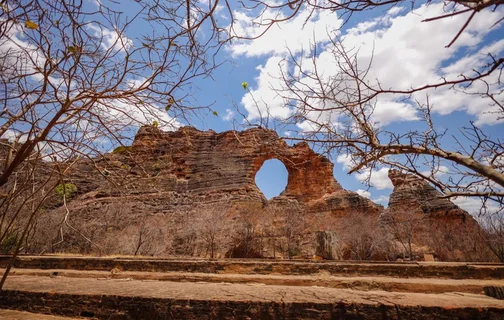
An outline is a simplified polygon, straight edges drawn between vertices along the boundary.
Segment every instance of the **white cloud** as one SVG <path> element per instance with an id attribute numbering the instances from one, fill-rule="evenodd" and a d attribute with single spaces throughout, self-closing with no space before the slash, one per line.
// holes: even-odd
<path id="1" fill-rule="evenodd" d="M 405 10 L 405 8 L 403 7 L 397 6 L 395 6 L 393 7 L 387 11 L 387 15 L 392 16 L 394 16 L 401 12 Z"/>
<path id="2" fill-rule="evenodd" d="M 226 114 L 221 118 L 225 121 L 231 121 L 233 118 L 235 114 L 233 110 L 229 109 L 227 109 L 225 110 Z"/>
<path id="3" fill-rule="evenodd" d="M 359 173 L 356 173 L 355 176 L 359 181 L 364 182 L 369 179 L 369 184 L 379 190 L 388 189 L 392 189 L 393 185 L 391 181 L 388 176 L 389 168 L 382 168 L 377 170 L 373 169 L 369 169 L 363 170 Z"/>
<path id="4" fill-rule="evenodd" d="M 337 29 L 341 27 L 342 21 L 336 17 L 338 15 L 330 10 L 315 10 L 313 13 L 310 8 L 305 5 L 296 16 L 287 22 L 273 25 L 267 32 L 257 39 L 253 41 L 244 40 L 235 42 L 230 45 L 229 49 L 234 56 L 242 55 L 251 56 L 256 56 L 268 54 L 279 55 L 284 55 L 290 52 L 295 54 L 303 50 L 310 49 L 310 43 L 314 43 L 315 40 L 322 43 L 331 39 L 328 31 Z M 233 25 L 235 34 L 245 37 L 253 38 L 258 36 L 266 30 L 266 24 L 273 19 L 282 19 L 287 17 L 283 13 L 279 13 L 277 9 L 267 9 L 263 12 L 260 20 L 254 18 L 253 12 L 236 11 L 233 13 L 235 24 Z"/>
<path id="5" fill-rule="evenodd" d="M 11 129 L 7 129 L 0 138 L 5 139 L 6 139 L 11 143 L 15 142 L 13 141 L 19 141 L 17 142 L 24 143 L 27 139 L 28 135 L 25 133 L 21 132 L 17 132 Z"/>
<path id="6" fill-rule="evenodd" d="M 93 32 L 95 36 L 101 38 L 101 45 L 104 50 L 108 50 L 112 48 L 113 51 L 119 51 L 119 52 L 127 50 L 133 46 L 133 41 L 127 37 L 119 30 L 111 30 L 101 26 L 94 24 L 90 24 L 86 26 Z"/>
<path id="7" fill-rule="evenodd" d="M 376 198 L 372 198 L 371 200 L 376 203 L 383 204 L 381 205 L 387 206 L 389 201 L 389 196 L 383 195 L 380 196 Z"/>
<path id="8" fill-rule="evenodd" d="M 5 33 L 0 39 L 0 55 L 2 59 L 0 67 L 4 76 L 8 76 L 12 79 L 19 77 L 26 77 L 36 81 L 40 81 L 44 80 L 44 76 L 42 72 L 46 61 L 44 53 L 35 45 L 29 42 L 24 33 L 27 29 L 16 23 L 3 22 L 4 24 Z M 58 88 L 58 90 L 63 91 L 62 80 L 53 76 L 54 72 L 46 78 L 53 86 Z M 9 92 L 16 95 L 18 92 Z"/>
<path id="9" fill-rule="evenodd" d="M 504 50 L 504 39 L 483 46 L 485 35 L 499 27 L 492 27 L 504 13 L 503 7 L 492 12 L 488 10 L 478 13 L 451 48 L 445 48 L 468 18 L 466 13 L 449 18 L 426 22 L 421 20 L 446 13 L 447 8 L 441 3 L 424 4 L 413 11 L 403 13 L 404 7 L 393 7 L 384 16 L 360 23 L 341 36 L 344 46 L 353 52 L 358 52 L 358 65 L 364 69 L 372 58 L 373 64 L 367 76 L 370 85 L 375 86 L 379 83 L 382 88 L 404 90 L 430 83 L 438 83 L 444 76 L 452 80 L 462 72 L 485 65 L 489 52 L 496 56 Z M 307 16 L 307 9 L 303 8 L 302 14 L 275 27 L 257 40 L 233 43 L 230 47 L 233 55 L 259 56 L 264 55 L 269 56 L 266 64 L 259 67 L 260 73 L 257 81 L 262 83 L 254 90 L 254 97 L 260 97 L 260 105 L 272 105 L 276 113 L 283 117 L 293 111 L 285 107 L 286 101 L 272 92 L 282 88 L 283 81 L 277 76 L 280 70 L 288 70 L 287 62 L 279 66 L 278 62 L 288 56 L 287 47 L 291 48 L 294 55 L 310 48 L 310 44 L 318 43 L 319 53 L 315 60 L 320 78 L 326 83 L 339 72 L 338 56 L 333 54 L 330 39 L 341 23 L 329 9 L 314 14 L 303 29 L 303 23 Z M 410 97 L 383 95 L 370 103 L 376 104 L 372 120 L 380 126 L 400 121 L 412 121 L 420 119 L 416 102 L 425 104 L 427 92 L 434 112 L 445 115 L 457 110 L 462 110 L 475 117 L 478 125 L 504 122 L 504 118 L 495 117 L 498 108 L 489 105 L 489 100 L 479 95 L 468 95 L 449 88 L 440 87 L 415 94 Z M 261 28 L 253 25 L 250 14 L 237 12 L 236 19 L 239 31 L 248 36 L 257 36 Z M 503 84 L 499 83 L 496 75 L 491 81 L 490 90 L 499 101 L 504 99 Z M 307 89 L 319 90 L 317 82 L 305 76 L 301 81 Z M 467 91 L 472 93 L 482 91 L 484 83 L 475 82 Z M 250 109 L 250 97 L 241 99 L 253 119 L 258 114 Z M 303 70 L 309 72 L 315 70 L 309 59 L 305 59 Z M 307 123 L 300 123 L 301 129 L 314 129 Z M 274 13 L 267 10 L 264 17 L 270 19 Z M 326 116 L 322 118 L 337 121 L 338 117 Z M 321 115 L 313 115 L 307 114 L 310 119 Z M 291 70 L 296 75 L 302 70 Z M 322 109 L 328 106 L 316 105 Z"/>
<path id="10" fill-rule="evenodd" d="M 369 191 L 361 189 L 357 189 L 356 192 L 358 194 L 361 196 L 369 199 L 371 197 L 371 193 Z"/>
<path id="11" fill-rule="evenodd" d="M 438 178 L 449 173 L 449 168 L 443 165 L 438 166 L 440 167 L 434 168 L 432 168 L 436 170 L 432 171 L 434 170 L 430 170 L 422 171 L 421 174 L 428 177 L 432 175 L 437 178 Z"/>
<path id="12" fill-rule="evenodd" d="M 351 155 L 345 154 L 341 154 L 337 156 L 336 161 L 338 163 L 342 164 L 344 170 L 350 170 L 353 166 L 354 165 L 350 156 Z"/>
<path id="13" fill-rule="evenodd" d="M 139 77 L 141 78 L 134 79 L 130 79 L 126 81 L 127 86 L 129 89 L 133 89 L 140 88 L 143 84 L 143 87 L 145 87 L 149 86 L 150 82 L 147 81 L 147 78 L 143 77 Z"/>
<path id="14" fill-rule="evenodd" d="M 410 105 L 405 103 L 401 103 L 388 100 L 389 101 L 377 101 L 371 118 L 373 122 L 381 126 L 385 126 L 391 123 L 396 122 L 418 120 L 417 111 L 414 107 Z"/>
<path id="15" fill-rule="evenodd" d="M 371 169 L 368 168 L 355 173 L 355 178 L 361 182 L 365 183 L 368 179 L 370 186 L 374 187 L 379 190 L 388 189 L 392 189 L 393 185 L 391 181 L 388 176 L 389 168 Z M 350 170 L 354 165 L 351 158 L 348 154 L 341 154 L 336 157 L 336 162 L 343 165 L 343 169 L 346 171 Z"/>
<path id="16" fill-rule="evenodd" d="M 247 120 L 252 120 L 260 118 L 271 117 L 283 119 L 287 118 L 291 113 L 290 109 L 285 107 L 286 103 L 285 99 L 276 93 L 274 89 L 280 89 L 281 84 L 278 80 L 286 70 L 287 64 L 282 57 L 275 56 L 270 58 L 269 58 L 264 66 L 261 65 L 256 68 L 259 72 L 259 76 L 255 79 L 257 84 L 257 88 L 250 88 L 248 92 L 243 96 L 241 102 L 247 111 L 248 113 Z"/>
<path id="17" fill-rule="evenodd" d="M 100 7 L 102 4 L 100 0 L 89 0 L 87 1 L 93 4 L 97 7 Z"/>
<path id="18" fill-rule="evenodd" d="M 498 212 L 500 208 L 496 204 L 489 201 L 486 204 L 486 211 L 482 211 L 483 205 L 481 199 L 476 197 L 457 197 L 451 200 L 457 205 L 471 214 L 477 217 L 481 213 L 486 213 L 490 214 Z"/>
<path id="19" fill-rule="evenodd" d="M 140 106 L 131 105 L 130 101 L 125 101 L 121 99 L 113 99 L 115 100 L 107 101 L 102 100 L 96 105 L 96 110 L 103 119 L 110 121 L 111 125 L 122 126 L 132 126 L 151 125 L 156 121 L 160 129 L 167 131 L 173 130 L 181 126 L 181 125 L 176 119 L 171 117 L 160 107 L 154 104 L 145 103 Z"/>

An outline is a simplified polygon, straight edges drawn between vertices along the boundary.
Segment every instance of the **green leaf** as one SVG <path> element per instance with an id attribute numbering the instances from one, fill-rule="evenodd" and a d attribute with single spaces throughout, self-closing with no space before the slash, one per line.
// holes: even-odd
<path id="1" fill-rule="evenodd" d="M 214 116 L 218 116 L 218 113 L 215 111 L 214 111 L 212 113 Z"/>
<path id="2" fill-rule="evenodd" d="M 155 127 L 158 127 L 159 125 L 158 121 L 154 120 L 152 125 Z"/>
<path id="3" fill-rule="evenodd" d="M 241 84 L 245 91 L 246 89 L 247 91 L 248 86 L 248 82 L 242 82 Z"/>
<path id="4" fill-rule="evenodd" d="M 76 46 L 69 46 L 68 48 L 69 52 L 74 53 L 76 53 L 78 49 Z"/>
<path id="5" fill-rule="evenodd" d="M 165 111 L 168 112 L 172 106 L 172 104 L 170 104 L 165 107 Z"/>
<path id="6" fill-rule="evenodd" d="M 62 198 L 63 198 L 64 195 L 67 198 L 71 198 L 77 191 L 77 186 L 71 183 L 63 183 L 65 184 L 61 184 L 57 185 L 55 190 L 56 194 Z"/>
<path id="7" fill-rule="evenodd" d="M 38 29 L 38 25 L 35 23 L 29 20 L 28 19 L 25 23 L 25 27 L 29 29 L 36 30 L 34 29 Z"/>

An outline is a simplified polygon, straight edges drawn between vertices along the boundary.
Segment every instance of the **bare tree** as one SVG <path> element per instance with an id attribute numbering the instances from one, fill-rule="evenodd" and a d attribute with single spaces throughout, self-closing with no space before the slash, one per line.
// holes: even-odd
<path id="1" fill-rule="evenodd" d="M 293 112 L 283 123 L 291 128 L 304 127 L 298 138 L 286 138 L 316 143 L 327 151 L 347 155 L 351 164 L 349 173 L 364 172 L 372 173 L 372 168 L 393 167 L 416 174 L 434 185 L 448 197 L 468 196 L 481 199 L 483 212 L 491 206 L 503 210 L 504 188 L 504 146 L 499 136 L 492 135 L 474 122 L 468 122 L 450 139 L 449 135 L 453 133 L 440 129 L 432 115 L 433 109 L 429 96 L 436 89 L 450 91 L 447 95 L 461 101 L 466 97 L 480 97 L 489 107 L 487 112 L 499 120 L 504 118 L 502 75 L 504 60 L 501 51 L 483 48 L 475 65 L 468 65 L 461 73 L 442 75 L 437 79 L 430 79 L 423 83 L 407 85 L 381 83 L 380 76 L 370 71 L 374 65 L 373 56 L 363 58 L 359 47 L 348 46 L 344 37 L 337 36 L 342 32 L 341 26 L 327 31 L 332 42 L 324 50 L 331 58 L 324 57 L 323 62 L 337 65 L 337 72 L 327 75 L 327 66 L 318 60 L 321 51 L 320 44 L 315 39 L 310 48 L 301 54 L 293 49 L 280 69 L 282 86 L 270 86 L 285 102 Z M 334 1 L 298 0 L 281 3 L 257 0 L 243 2 L 251 17 L 257 17 L 250 25 L 253 31 L 231 23 L 229 27 L 231 36 L 239 41 L 259 39 L 275 26 L 279 26 L 307 13 L 306 22 L 319 12 L 336 12 L 344 24 L 364 11 L 382 8 L 387 10 L 397 6 L 414 8 L 424 5 L 429 5 L 429 1 L 416 1 L 407 4 L 402 0 L 372 1 L 366 0 Z M 503 19 L 501 12 L 504 1 L 466 1 L 452 0 L 443 2 L 443 12 L 423 19 L 421 23 L 428 24 L 457 19 L 460 23 L 444 46 L 451 48 L 477 21 L 484 14 L 495 13 L 490 28 L 495 30 L 501 26 Z M 417 102 L 412 107 L 418 112 L 422 125 L 413 130 L 393 131 L 373 120 L 378 103 L 387 97 L 400 102 Z M 274 122 L 269 119 L 270 112 L 263 110 L 260 114 L 260 124 Z M 261 97 L 252 97 L 256 105 Z M 448 173 L 440 178 L 439 172 Z"/>
<path id="2" fill-rule="evenodd" d="M 265 230 L 265 226 L 262 222 L 263 209 L 261 203 L 250 203 L 245 205 L 239 204 L 236 208 L 236 215 L 235 222 L 233 225 L 233 248 L 226 255 L 233 258 L 259 258 L 263 256 Z"/>
<path id="3" fill-rule="evenodd" d="M 197 232 L 197 236 L 204 247 L 205 255 L 213 259 L 217 257 L 219 250 L 226 247 L 227 238 L 230 231 L 229 222 L 229 218 L 227 215 L 229 212 L 229 206 L 224 204 L 220 205 L 213 205 L 207 206 L 198 210 L 198 216 L 195 221 L 190 222 L 192 226 L 191 228 Z"/>
<path id="4" fill-rule="evenodd" d="M 423 218 L 422 216 L 411 211 L 410 212 L 402 211 L 397 211 L 395 212 L 385 212 L 380 218 L 381 222 L 389 231 L 393 236 L 393 238 L 404 248 L 403 257 L 404 259 L 406 254 L 410 260 L 414 260 L 415 258 L 413 250 L 413 245 L 417 228 L 420 222 Z"/>
<path id="5" fill-rule="evenodd" d="M 162 128 L 178 127 L 180 121 L 189 121 L 192 114 L 208 107 L 197 107 L 191 102 L 192 82 L 197 77 L 208 76 L 219 63 L 213 58 L 222 43 L 219 29 L 203 35 L 201 24 L 212 23 L 217 2 L 206 7 L 192 0 L 184 3 L 152 1 L 147 2 L 129 1 L 120 3 L 113 1 L 1 1 L 0 16 L 0 94 L 2 105 L 0 113 L 0 131 L 2 154 L 2 163 L 0 167 L 0 188 L 1 236 L 8 235 L 16 228 L 20 243 L 24 242 L 39 209 L 51 202 L 58 184 L 66 185 L 66 170 L 80 158 L 87 158 L 92 162 L 104 152 L 132 140 L 133 132 L 142 124 L 150 124 Z M 71 229 L 69 210 L 62 223 Z M 108 173 L 97 168 L 97 173 L 104 176 Z M 0 290 L 8 273 L 7 269 L 0 285 Z M 19 243 L 13 256 L 13 260 L 21 247 Z M 47 183 L 34 182 L 33 176 Z M 128 9 L 127 15 L 121 11 L 126 5 Z M 80 237 L 88 237 L 75 228 Z M 19 195 L 23 193 L 27 195 L 22 201 Z"/>
<path id="6" fill-rule="evenodd" d="M 434 88 L 445 88 L 461 95 L 479 95 L 493 107 L 498 118 L 504 117 L 501 74 L 504 67 L 504 58 L 487 57 L 487 62 L 477 70 L 470 70 L 455 79 L 445 79 L 409 89 L 382 88 L 379 82 L 367 78 L 372 62 L 361 67 L 358 50 L 345 48 L 344 42 L 335 39 L 332 44 L 333 58 L 338 67 L 337 73 L 329 77 L 321 75 L 321 66 L 317 66 L 316 51 L 314 46 L 314 55 L 309 64 L 293 55 L 290 60 L 295 70 L 283 74 L 283 88 L 276 90 L 291 106 L 295 113 L 284 122 L 296 125 L 304 124 L 311 130 L 305 130 L 299 138 L 288 138 L 316 143 L 328 152 L 346 156 L 350 167 L 349 173 L 368 173 L 368 184 L 374 168 L 396 168 L 416 175 L 430 182 L 448 198 L 463 196 L 481 198 L 483 211 L 490 207 L 499 210 L 504 209 L 504 145 L 500 138 L 489 134 L 472 122 L 460 129 L 459 135 L 452 136 L 452 141 L 447 144 L 447 137 L 444 131 L 439 131 L 431 114 L 432 110 L 428 92 Z M 372 120 L 380 96 L 395 95 L 399 99 L 412 99 L 420 94 L 426 94 L 426 103 L 416 102 L 424 130 L 391 131 Z"/>
<path id="7" fill-rule="evenodd" d="M 273 250 L 274 257 L 277 246 L 281 248 L 285 257 L 291 259 L 295 256 L 300 254 L 300 240 L 303 234 L 305 234 L 307 225 L 306 218 L 306 211 L 296 202 L 291 202 L 293 203 L 270 204 L 263 213 L 266 217 L 260 220 L 267 223 L 266 233 L 268 238 L 272 240 Z"/>
<path id="8" fill-rule="evenodd" d="M 481 235 L 485 243 L 491 251 L 498 259 L 500 262 L 504 262 L 504 215 L 501 211 L 500 213 L 480 218 L 480 223 L 482 227 Z"/>
<path id="9" fill-rule="evenodd" d="M 403 0 L 385 0 L 381 1 L 361 0 L 328 1 L 306 0 L 296 0 L 281 2 L 275 2 L 260 0 L 241 1 L 242 6 L 250 11 L 255 10 L 258 16 L 254 19 L 253 23 L 261 27 L 261 31 L 254 35 L 248 36 L 241 34 L 237 29 L 241 31 L 239 27 L 235 28 L 234 22 L 229 25 L 229 32 L 233 37 L 241 39 L 256 39 L 262 36 L 275 25 L 281 25 L 282 23 L 292 19 L 299 15 L 304 7 L 311 11 L 311 15 L 317 10 L 326 10 L 337 13 L 346 24 L 353 16 L 365 11 L 382 8 L 386 9 L 404 4 L 412 8 L 425 3 L 429 1 L 419 1 L 407 2 Z M 495 10 L 504 3 L 502 0 L 490 1 L 481 1 L 450 0 L 444 2 L 447 9 L 445 13 L 425 19 L 424 22 L 446 19 L 462 15 L 465 21 L 454 35 L 451 41 L 447 43 L 447 47 L 452 46 L 471 23 L 476 15 L 482 12 L 490 10 Z M 234 14 L 229 8 L 229 2 L 225 1 L 232 19 Z"/>
<path id="10" fill-rule="evenodd" d="M 391 249 L 391 238 L 387 228 L 382 226 L 377 215 L 360 212 L 349 212 L 336 226 L 338 238 L 341 240 L 344 246 L 344 252 L 343 257 L 347 259 L 356 260 L 388 260 L 393 253 Z"/>

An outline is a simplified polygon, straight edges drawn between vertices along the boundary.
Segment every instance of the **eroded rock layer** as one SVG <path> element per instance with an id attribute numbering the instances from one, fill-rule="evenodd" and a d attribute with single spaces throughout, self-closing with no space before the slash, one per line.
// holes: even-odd
<path id="1" fill-rule="evenodd" d="M 394 185 L 394 189 L 390 196 L 389 205 L 382 216 L 383 220 L 397 241 L 407 248 L 411 246 L 411 254 L 432 253 L 441 260 L 480 260 L 487 249 L 481 242 L 482 231 L 479 225 L 471 215 L 446 198 L 426 181 L 411 174 L 406 174 L 396 170 L 390 170 L 388 175 Z"/>
<path id="2" fill-rule="evenodd" d="M 281 161 L 286 166 L 288 173 L 288 184 L 282 195 L 304 201 L 313 200 L 342 189 L 333 177 L 333 164 L 325 157 L 315 153 L 306 143 L 299 143 L 291 147 L 273 131 L 258 128 L 240 132 L 230 131 L 219 133 L 212 131 L 200 131 L 191 127 L 185 127 L 173 132 L 163 132 L 154 127 L 142 127 L 138 133 L 133 144 L 131 151 L 136 154 L 143 154 L 148 160 L 154 156 L 163 162 L 163 174 L 175 175 L 179 179 L 187 180 L 186 190 L 192 192 L 242 190 L 259 192 L 254 181 L 256 174 L 266 160 L 275 158 Z"/>
<path id="3" fill-rule="evenodd" d="M 459 218 L 462 219 L 473 219 L 470 215 L 448 199 L 444 198 L 442 194 L 433 187 L 427 182 L 418 177 L 411 174 L 406 174 L 396 170 L 389 170 L 388 176 L 391 180 L 394 187 L 389 199 L 389 210 L 394 212 L 405 211 L 409 212 L 414 211 L 430 216 Z"/>
<path id="4" fill-rule="evenodd" d="M 311 257 L 316 251 L 316 232 L 321 231 L 335 235 L 337 242 L 348 247 L 341 256 L 351 259 L 394 259 L 394 248 L 401 250 L 403 246 L 393 244 L 398 239 L 379 220 L 385 214 L 400 216 L 400 212 L 413 212 L 423 218 L 414 240 L 418 245 L 427 247 L 426 252 L 445 250 L 447 240 L 443 239 L 464 226 L 478 226 L 471 216 L 448 200 L 440 198 L 441 194 L 427 183 L 413 176 L 391 170 L 389 175 L 394 185 L 388 210 L 354 192 L 343 189 L 333 176 L 333 165 L 325 156 L 315 153 L 306 142 L 290 145 L 273 131 L 260 128 L 219 133 L 185 127 L 173 132 L 163 132 L 153 125 L 140 128 L 131 146 L 122 146 L 98 159 L 79 159 L 67 171 L 64 180 L 75 187 L 76 192 L 68 196 L 64 207 L 61 195 L 55 194 L 47 200 L 40 215 L 27 252 L 68 252 L 109 254 L 172 255 L 218 257 Z M 288 183 L 281 195 L 268 201 L 255 184 L 255 176 L 265 160 L 278 159 L 284 164 L 288 172 Z M 450 227 L 439 231 L 439 221 Z"/>

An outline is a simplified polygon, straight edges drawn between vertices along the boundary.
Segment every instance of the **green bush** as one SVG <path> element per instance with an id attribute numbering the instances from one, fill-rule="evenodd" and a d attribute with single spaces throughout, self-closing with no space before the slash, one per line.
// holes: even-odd
<path id="1" fill-rule="evenodd" d="M 290 248 L 289 253 L 289 257 L 299 256 L 301 254 L 301 250 L 297 247 L 293 247 L 295 248 Z"/>
<path id="2" fill-rule="evenodd" d="M 0 244 L 0 253 L 3 254 L 11 254 L 15 250 L 18 240 L 17 233 L 9 233 L 6 237 Z"/>
<path id="3" fill-rule="evenodd" d="M 71 183 L 65 183 L 63 184 L 59 184 L 56 188 L 55 190 L 57 195 L 59 195 L 62 199 L 64 195 L 66 199 L 73 197 L 77 191 L 77 186 Z"/>
<path id="4" fill-rule="evenodd" d="M 131 151 L 132 146 L 120 146 L 116 148 L 111 152 L 114 154 L 118 154 Z"/>

